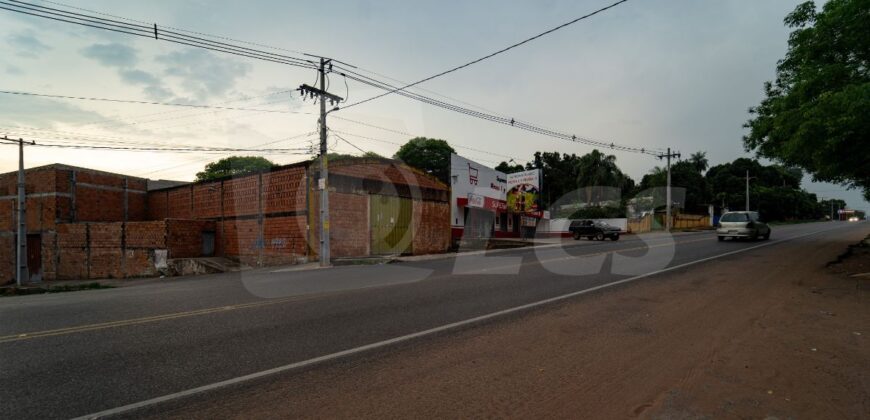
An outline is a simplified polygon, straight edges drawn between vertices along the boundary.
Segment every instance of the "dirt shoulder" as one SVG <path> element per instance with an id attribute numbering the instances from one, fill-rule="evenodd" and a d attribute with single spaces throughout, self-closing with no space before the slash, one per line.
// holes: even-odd
<path id="1" fill-rule="evenodd" d="M 463 418 L 626 418 L 867 418 L 870 411 L 870 347 L 870 287 L 856 288 L 856 279 L 825 265 L 867 234 L 866 228 L 773 245 L 580 298 L 523 316 L 450 334 L 361 359 L 281 376 L 265 383 L 237 388 L 193 400 L 158 415 L 182 418 L 407 418 L 416 417 Z"/>

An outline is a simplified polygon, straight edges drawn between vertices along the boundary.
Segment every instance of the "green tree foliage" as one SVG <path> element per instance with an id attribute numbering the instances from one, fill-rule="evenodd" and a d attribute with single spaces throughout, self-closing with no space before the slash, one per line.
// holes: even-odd
<path id="1" fill-rule="evenodd" d="M 708 160 L 706 156 L 706 152 L 702 151 L 694 153 L 690 156 L 689 161 L 695 168 L 699 173 L 703 173 L 708 169 L 709 165 Z"/>
<path id="2" fill-rule="evenodd" d="M 526 170 L 522 165 L 518 164 L 511 164 L 503 161 L 493 169 L 507 174 L 512 173 L 520 172 Z"/>
<path id="3" fill-rule="evenodd" d="M 685 199 L 683 211 L 687 213 L 706 213 L 706 208 L 710 201 L 710 195 L 707 180 L 698 169 L 697 163 L 690 161 L 680 161 L 671 165 L 671 186 L 674 188 L 685 188 Z M 656 187 L 667 187 L 667 172 L 665 168 L 655 167 L 652 171 L 643 177 L 640 184 L 640 190 L 644 190 Z"/>
<path id="4" fill-rule="evenodd" d="M 203 171 L 196 173 L 196 181 L 202 181 L 246 174 L 270 169 L 276 165 L 274 163 L 262 157 L 250 156 L 231 156 L 206 165 Z"/>
<path id="5" fill-rule="evenodd" d="M 542 173 L 542 203 L 545 208 L 549 208 L 550 205 L 566 194 L 577 190 L 577 178 L 579 174 L 579 157 L 574 154 L 561 154 L 557 152 L 535 152 L 532 162 L 527 163 L 526 168 L 531 169 L 540 168 Z"/>
<path id="6" fill-rule="evenodd" d="M 444 140 L 418 137 L 410 140 L 399 148 L 399 149 L 393 157 L 402 161 L 408 165 L 419 169 L 436 177 L 449 185 L 450 169 L 450 155 L 456 151 Z"/>
<path id="7" fill-rule="evenodd" d="M 580 157 L 577 163 L 577 187 L 586 189 L 585 193 L 587 202 L 597 202 L 608 199 L 602 191 L 592 187 L 617 187 L 620 191 L 620 199 L 624 199 L 627 195 L 631 193 L 634 187 L 634 181 L 620 170 L 616 163 L 616 157 L 613 155 L 607 155 L 595 149 L 593 151 Z"/>
<path id="8" fill-rule="evenodd" d="M 816 196 L 805 191 L 800 188 L 803 175 L 799 169 L 773 165 L 766 166 L 754 159 L 740 158 L 732 162 L 714 166 L 707 172 L 706 176 L 709 187 L 713 193 L 712 200 L 714 204 L 734 210 L 743 210 L 745 206 L 746 176 L 748 170 L 750 178 L 750 209 L 759 211 L 766 220 L 818 219 L 826 215 L 824 203 L 819 203 Z"/>
<path id="9" fill-rule="evenodd" d="M 865 197 L 870 197 L 870 96 L 870 0 L 829 0 L 818 13 L 814 2 L 801 3 L 784 20 L 785 24 L 794 29 L 789 38 L 787 55 L 777 64 L 777 76 L 774 82 L 767 82 L 764 86 L 766 97 L 758 106 L 750 108 L 751 119 L 744 125 L 751 131 L 744 139 L 746 150 L 755 150 L 759 155 L 778 160 L 789 166 L 798 166 L 808 171 L 817 180 L 842 183 L 849 186 L 863 188 Z"/>

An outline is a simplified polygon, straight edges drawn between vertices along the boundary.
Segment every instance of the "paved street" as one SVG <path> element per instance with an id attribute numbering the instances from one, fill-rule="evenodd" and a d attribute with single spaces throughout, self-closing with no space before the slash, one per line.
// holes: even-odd
<path id="1" fill-rule="evenodd" d="M 3 361 L 0 392 L 6 418 L 64 418 L 91 414 L 387 340 L 547 299 L 657 272 L 674 253 L 667 267 L 700 262 L 624 284 L 620 288 L 701 269 L 708 259 L 730 253 L 721 259 L 734 261 L 762 252 L 772 253 L 790 241 L 819 244 L 846 236 L 857 238 L 868 233 L 867 224 L 817 223 L 775 227 L 770 241 L 718 242 L 711 232 L 652 236 L 645 241 L 631 235 L 617 242 L 570 241 L 562 248 L 521 249 L 502 252 L 486 258 L 468 257 L 372 266 L 352 266 L 310 271 L 256 271 L 178 279 L 123 288 L 60 294 L 0 299 L 0 355 Z M 409 343 L 425 347 L 428 337 L 419 337 Z M 612 289 L 594 291 L 605 300 Z M 512 322 L 517 313 L 494 322 Z M 781 261 L 788 261 L 789 254 L 777 254 Z M 385 350 L 374 348 L 366 356 Z M 153 413 L 157 406 L 142 411 Z M 294 375 L 293 370 L 278 376 Z M 638 258 L 650 254 L 657 258 Z"/>

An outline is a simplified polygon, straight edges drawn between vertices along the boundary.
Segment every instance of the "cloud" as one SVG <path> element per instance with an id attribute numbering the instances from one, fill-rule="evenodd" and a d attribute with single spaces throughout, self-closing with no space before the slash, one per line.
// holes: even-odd
<path id="1" fill-rule="evenodd" d="M 7 43 L 15 49 L 18 56 L 28 58 L 37 58 L 42 53 L 50 50 L 53 48 L 44 44 L 35 36 L 33 31 L 29 30 L 7 36 Z"/>
<path id="2" fill-rule="evenodd" d="M 250 64 L 231 59 L 221 58 L 204 50 L 186 50 L 174 52 L 157 57 L 157 61 L 166 64 L 165 75 L 180 79 L 181 85 L 198 100 L 204 100 L 214 96 L 223 96 L 235 86 L 236 80 L 248 74 L 252 67 Z"/>
<path id="3" fill-rule="evenodd" d="M 118 72 L 122 80 L 130 84 L 138 84 L 153 85 L 161 83 L 155 76 L 147 72 L 141 70 L 135 69 L 120 69 Z"/>
<path id="4" fill-rule="evenodd" d="M 19 75 L 23 74 L 23 70 L 15 65 L 10 64 L 5 67 L 5 72 L 10 75 Z"/>
<path id="5" fill-rule="evenodd" d="M 136 64 L 138 60 L 136 50 L 131 47 L 117 43 L 110 43 L 106 44 L 95 44 L 81 50 L 81 52 L 85 57 L 93 59 L 106 66 L 113 67 L 130 67 Z"/>
<path id="6" fill-rule="evenodd" d="M 62 123 L 79 125 L 106 118 L 95 112 L 86 110 L 64 102 L 42 98 L 28 97 L 16 97 L 16 99 L 8 99 L 0 100 L 0 114 L 6 122 L 15 126 L 20 125 L 41 128 L 51 128 L 56 124 Z"/>
<path id="7" fill-rule="evenodd" d="M 175 95 L 171 90 L 164 87 L 158 84 L 150 85 L 144 88 L 143 91 L 148 97 L 154 100 L 160 101 L 164 101 L 174 97 Z"/>

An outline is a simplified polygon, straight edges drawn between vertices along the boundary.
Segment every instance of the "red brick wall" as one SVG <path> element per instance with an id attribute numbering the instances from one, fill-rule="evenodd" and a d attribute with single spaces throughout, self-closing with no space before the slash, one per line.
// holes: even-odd
<path id="1" fill-rule="evenodd" d="M 266 214 L 280 212 L 301 211 L 305 211 L 305 194 L 306 196 L 305 168 L 301 167 L 293 167 L 262 174 L 263 189 L 263 212 Z"/>
<path id="2" fill-rule="evenodd" d="M 222 250 L 225 255 L 229 256 L 246 257 L 255 257 L 259 254 L 259 250 L 257 246 L 257 240 L 259 237 L 260 227 L 256 219 L 238 219 L 234 220 L 228 220 L 221 222 L 223 229 L 223 235 L 221 239 Z M 245 260 L 250 262 L 250 258 Z"/>
<path id="3" fill-rule="evenodd" d="M 0 284 L 6 284 L 15 280 L 15 238 L 10 234 L 0 233 Z"/>
<path id="4" fill-rule="evenodd" d="M 167 211 L 166 218 L 177 218 L 188 219 L 192 218 L 191 203 L 191 186 L 172 189 L 167 191 L 168 198 Z"/>
<path id="5" fill-rule="evenodd" d="M 297 216 L 264 218 L 263 264 L 280 264 L 293 263 L 297 262 L 297 258 L 306 256 L 306 247 L 307 243 L 306 234 L 306 215 L 299 215 Z"/>
<path id="6" fill-rule="evenodd" d="M 88 243 L 89 253 L 89 278 L 123 278 L 122 265 L 122 260 L 123 252 L 121 247 L 123 239 L 122 236 L 122 223 L 118 222 L 112 222 L 108 223 L 89 223 L 88 227 L 89 239 Z"/>
<path id="7" fill-rule="evenodd" d="M 413 220 L 414 232 L 412 250 L 415 255 L 446 252 L 450 244 L 450 208 L 449 203 L 445 202 L 427 201 L 413 201 Z"/>
<path id="8" fill-rule="evenodd" d="M 330 252 L 333 257 L 354 257 L 365 256 L 369 255 L 370 241 L 368 210 L 368 196 L 359 194 L 329 193 L 330 207 Z"/>
<path id="9" fill-rule="evenodd" d="M 154 250 L 165 248 L 166 222 L 154 222 L 64 223 L 58 224 L 56 238 L 57 259 L 56 278 L 61 280 L 74 279 L 88 279 L 119 278 L 154 275 L 158 273 L 154 265 Z M 54 259 L 54 250 L 53 235 L 43 233 L 43 259 L 49 258 Z M 44 261 L 46 280 L 56 276 L 49 277 L 49 269 L 55 266 Z M 46 245 L 51 248 L 46 255 Z"/>
<path id="10" fill-rule="evenodd" d="M 193 258 L 202 256 L 202 236 L 204 231 L 215 231 L 215 222 L 209 221 L 179 220 L 169 219 L 166 222 L 166 246 L 168 250 L 168 258 Z"/>
<path id="11" fill-rule="evenodd" d="M 88 228 L 87 224 L 62 223 L 57 225 L 57 273 L 56 278 L 60 280 L 73 279 L 88 279 Z"/>
<path id="12" fill-rule="evenodd" d="M 147 197 L 147 220 L 160 220 L 168 218 L 168 211 L 167 202 L 168 192 L 164 190 L 148 192 Z"/>
<path id="13" fill-rule="evenodd" d="M 193 185 L 193 195 L 194 199 L 193 206 L 193 218 L 197 219 L 206 218 L 219 218 L 221 215 L 221 189 L 222 187 L 220 182 L 212 182 L 210 183 Z"/>
<path id="14" fill-rule="evenodd" d="M 146 222 L 131 222 L 126 224 L 125 229 L 125 242 L 126 248 L 137 248 L 162 249 L 166 248 L 166 221 L 148 221 Z"/>
<path id="15" fill-rule="evenodd" d="M 224 216 L 229 217 L 249 215 L 255 215 L 259 213 L 259 175 L 251 175 L 247 176 L 223 181 L 223 194 Z"/>

